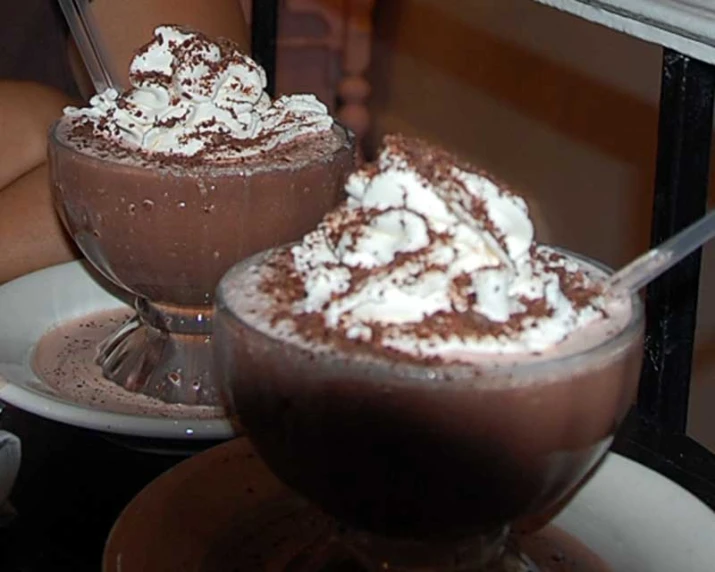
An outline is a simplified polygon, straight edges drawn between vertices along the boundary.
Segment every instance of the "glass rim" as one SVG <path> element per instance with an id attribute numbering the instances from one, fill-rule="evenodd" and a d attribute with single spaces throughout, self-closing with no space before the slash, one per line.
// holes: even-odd
<path id="1" fill-rule="evenodd" d="M 140 170 L 153 169 L 169 173 L 204 173 L 209 172 L 213 175 L 230 174 L 245 171 L 251 174 L 267 171 L 276 171 L 300 168 L 316 161 L 308 160 L 293 163 L 287 162 L 276 162 L 265 168 L 261 161 L 254 159 L 259 155 L 242 159 L 208 162 L 198 165 L 185 165 L 169 162 L 163 165 L 160 159 L 148 159 L 141 157 L 137 160 L 135 155 L 140 149 L 125 148 L 128 154 L 127 159 L 110 156 L 100 156 L 83 150 L 72 144 L 60 135 L 60 130 L 67 125 L 65 115 L 53 122 L 49 128 L 47 138 L 50 147 L 55 146 L 93 163 L 118 165 L 128 169 L 136 169 Z M 356 135 L 351 129 L 333 117 L 333 123 L 330 130 L 344 137 L 344 142 L 331 152 L 317 160 L 322 161 L 333 159 L 346 149 L 354 154 L 356 142 Z M 288 146 L 296 142 L 292 141 L 285 145 Z"/>
<path id="2" fill-rule="evenodd" d="M 215 317 L 224 316 L 276 344 L 287 344 L 294 350 L 311 353 L 322 361 L 329 360 L 344 364 L 347 358 L 351 366 L 368 367 L 376 371 L 394 373 L 398 371 L 403 379 L 418 379 L 426 382 L 455 381 L 468 376 L 473 378 L 476 371 L 513 374 L 526 373 L 531 377 L 538 377 L 539 373 L 547 368 L 564 367 L 587 358 L 594 360 L 622 353 L 630 347 L 630 343 L 642 335 L 645 320 L 644 305 L 638 293 L 631 294 L 631 316 L 625 327 L 612 337 L 573 352 L 550 357 L 530 356 L 528 360 L 518 364 L 519 356 L 525 356 L 527 352 L 514 352 L 514 360 L 509 359 L 511 354 L 500 354 L 499 360 L 485 364 L 477 361 L 473 363 L 457 362 L 429 363 L 409 358 L 395 360 L 377 352 L 365 351 L 352 352 L 339 348 L 323 345 L 312 349 L 306 346 L 311 342 L 307 339 L 304 345 L 293 340 L 285 340 L 267 333 L 239 316 L 226 302 L 225 287 L 226 280 L 238 274 L 259 259 L 263 259 L 270 253 L 289 246 L 284 245 L 257 253 L 233 265 L 219 282 L 215 296 Z M 592 266 L 608 275 L 613 274 L 613 269 L 599 261 L 564 248 L 544 245 L 566 255 Z M 483 352 L 486 360 L 492 352 Z"/>

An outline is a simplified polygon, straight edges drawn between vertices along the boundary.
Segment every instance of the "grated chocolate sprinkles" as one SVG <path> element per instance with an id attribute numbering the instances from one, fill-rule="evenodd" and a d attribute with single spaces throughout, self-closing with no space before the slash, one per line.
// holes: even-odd
<path id="1" fill-rule="evenodd" d="M 296 269 L 294 258 L 289 248 L 276 250 L 266 263 L 268 269 L 259 288 L 274 301 L 271 317 L 272 327 L 287 319 L 298 335 L 307 340 L 350 350 L 381 354 L 400 361 L 442 363 L 439 357 L 403 352 L 385 345 L 385 339 L 407 336 L 422 340 L 449 339 L 509 338 L 536 326 L 539 319 L 553 317 L 554 311 L 543 297 L 531 298 L 524 296 L 517 298 L 523 310 L 512 313 L 505 322 L 494 321 L 475 310 L 477 295 L 469 290 L 473 278 L 465 272 L 453 278 L 450 287 L 454 292 L 451 311 L 441 311 L 423 316 L 419 322 L 395 323 L 361 321 L 359 326 L 370 331 L 366 338 L 351 336 L 349 330 L 355 326 L 340 320 L 336 327 L 328 326 L 322 312 L 299 312 L 294 309 L 307 295 L 303 279 Z M 386 137 L 384 145 L 393 148 L 405 161 L 404 169 L 413 170 L 432 184 L 437 181 L 445 193 L 460 193 L 462 184 L 453 174 L 455 164 L 465 165 L 447 153 L 421 141 L 396 135 Z M 543 272 L 554 273 L 565 296 L 577 311 L 593 305 L 594 299 L 601 291 L 581 269 L 571 273 L 565 266 L 570 260 L 559 253 L 543 249 L 533 243 L 529 249 L 530 256 L 543 264 Z M 387 263 L 371 268 L 350 265 L 350 278 L 347 290 L 330 294 L 333 302 L 358 291 L 371 278 L 388 275 L 398 268 L 409 271 L 412 263 L 418 272 L 446 272 L 446 266 L 429 263 L 425 257 L 430 245 L 424 248 L 409 252 L 399 252 Z M 360 230 L 376 215 L 387 211 L 350 209 L 344 204 L 325 216 L 319 228 L 334 249 L 345 236 L 351 236 L 354 242 L 347 244 L 348 249 L 360 238 Z M 484 203 L 477 198 L 469 204 L 471 216 L 479 217 L 485 229 L 501 242 L 505 241 L 487 214 Z M 379 171 L 375 164 L 367 164 L 358 171 L 362 177 L 375 177 Z M 450 236 L 431 232 L 429 242 L 446 241 Z M 474 167 L 465 166 L 474 173 Z"/>

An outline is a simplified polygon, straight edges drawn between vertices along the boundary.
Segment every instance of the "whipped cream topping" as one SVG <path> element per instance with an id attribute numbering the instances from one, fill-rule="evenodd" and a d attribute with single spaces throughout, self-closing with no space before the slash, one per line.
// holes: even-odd
<path id="1" fill-rule="evenodd" d="M 174 26 L 160 26 L 154 32 L 154 39 L 140 50 L 131 62 L 129 78 L 132 88 L 122 94 L 111 88 L 91 98 L 89 107 L 81 108 L 67 107 L 64 113 L 77 124 L 91 127 L 93 136 L 106 139 L 123 147 L 141 150 L 146 154 L 168 157 L 196 157 L 218 161 L 230 161 L 254 156 L 304 136 L 329 130 L 334 122 L 326 107 L 313 95 L 281 96 L 273 102 L 265 91 L 266 79 L 264 70 L 248 56 L 243 55 L 237 45 L 227 40 L 212 41 L 198 32 Z"/>
<path id="2" fill-rule="evenodd" d="M 303 285 L 290 310 L 299 328 L 301 316 L 321 316 L 324 328 L 351 339 L 422 357 L 457 355 L 466 352 L 542 352 L 564 340 L 570 333 L 606 315 L 604 298 L 600 295 L 596 280 L 582 264 L 534 241 L 534 230 L 525 201 L 484 175 L 458 163 L 452 156 L 423 142 L 399 136 L 387 136 L 376 162 L 353 173 L 346 182 L 347 202 L 326 216 L 318 228 L 290 249 L 295 278 Z"/>

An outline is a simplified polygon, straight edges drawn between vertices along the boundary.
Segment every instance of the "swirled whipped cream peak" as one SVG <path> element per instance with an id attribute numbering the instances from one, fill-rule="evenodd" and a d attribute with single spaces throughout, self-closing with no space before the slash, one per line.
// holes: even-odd
<path id="1" fill-rule="evenodd" d="M 326 216 L 317 228 L 283 254 L 280 263 L 269 264 L 281 277 L 265 280 L 264 292 L 278 292 L 287 310 L 274 314 L 279 322 L 289 317 L 297 330 L 309 338 L 336 337 L 422 358 L 441 358 L 472 353 L 541 353 L 566 339 L 570 334 L 595 321 L 608 321 L 607 302 L 600 292 L 601 271 L 574 258 L 534 242 L 534 231 L 526 202 L 495 181 L 443 151 L 420 140 L 394 135 L 385 138 L 376 161 L 355 171 L 346 181 L 347 201 Z"/>
<path id="2" fill-rule="evenodd" d="M 325 105 L 313 95 L 286 95 L 272 101 L 266 92 L 266 78 L 264 70 L 250 58 L 242 53 L 238 45 L 228 40 L 213 41 L 199 32 L 176 26 L 161 26 L 155 29 L 153 40 L 140 49 L 131 62 L 129 78 L 132 87 L 122 94 L 111 88 L 93 97 L 86 108 L 67 107 L 64 112 L 83 132 L 130 150 L 137 151 L 147 157 L 170 159 L 192 158 L 210 161 L 236 161 L 264 153 L 308 135 L 330 131 L 333 121 Z"/>

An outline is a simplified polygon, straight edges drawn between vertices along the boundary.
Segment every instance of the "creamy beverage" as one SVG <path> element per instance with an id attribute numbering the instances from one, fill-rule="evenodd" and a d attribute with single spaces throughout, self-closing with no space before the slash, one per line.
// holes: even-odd
<path id="1" fill-rule="evenodd" d="M 95 363 L 96 349 L 99 344 L 129 318 L 130 314 L 126 308 L 95 313 L 63 323 L 44 334 L 38 342 L 32 357 L 32 369 L 57 396 L 68 401 L 98 410 L 124 414 L 177 419 L 211 419 L 224 417 L 225 412 L 221 407 L 201 406 L 190 406 L 166 402 L 140 393 L 130 392 L 103 377 L 101 367 Z"/>
<path id="2" fill-rule="evenodd" d="M 346 184 L 348 199 L 299 242 L 265 252 L 235 266 L 218 287 L 215 352 L 225 387 L 249 435 L 270 467 L 290 486 L 345 523 L 383 537 L 444 543 L 480 535 L 491 538 L 519 518 L 548 511 L 575 489 L 604 454 L 635 393 L 641 363 L 643 319 L 639 299 L 605 296 L 599 287 L 607 272 L 581 256 L 536 243 L 526 203 L 499 183 L 443 151 L 418 140 L 389 135 L 376 161 L 351 174 Z"/>

